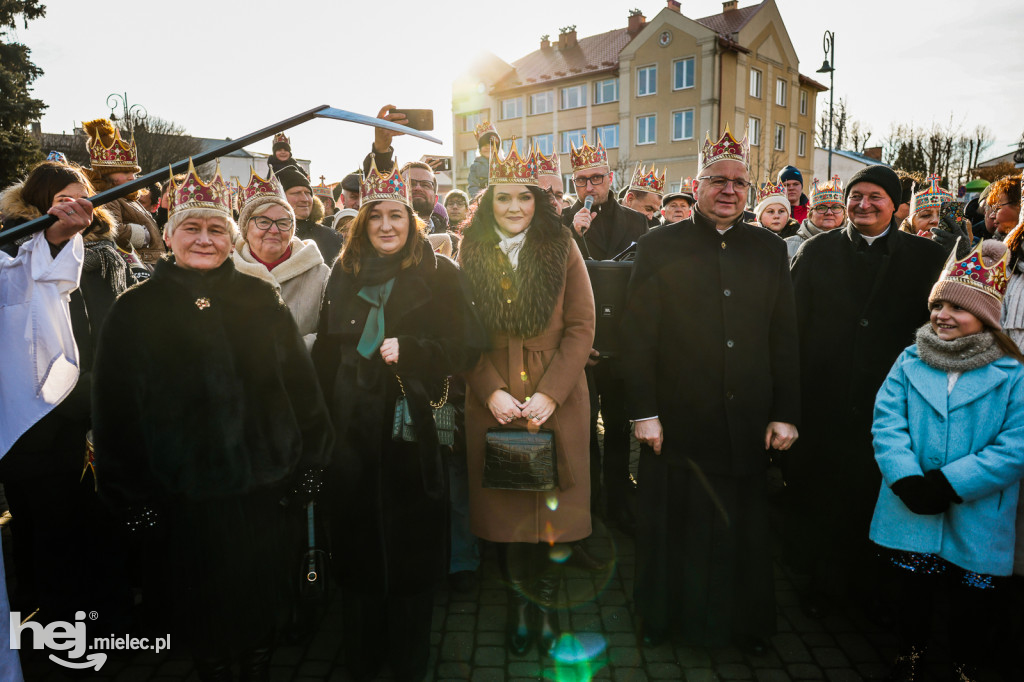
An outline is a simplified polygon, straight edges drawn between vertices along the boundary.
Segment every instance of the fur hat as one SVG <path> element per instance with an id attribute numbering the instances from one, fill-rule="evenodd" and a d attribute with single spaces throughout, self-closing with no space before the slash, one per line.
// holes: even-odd
<path id="1" fill-rule="evenodd" d="M 1009 260 L 1009 252 L 1005 244 L 996 240 L 982 240 L 966 257 L 957 260 L 955 247 L 938 280 L 932 288 L 929 298 L 929 305 L 937 301 L 948 301 L 970 312 L 988 327 L 998 330 L 1002 329 L 1000 320 L 1003 297 L 1007 286 L 1007 264 Z"/>

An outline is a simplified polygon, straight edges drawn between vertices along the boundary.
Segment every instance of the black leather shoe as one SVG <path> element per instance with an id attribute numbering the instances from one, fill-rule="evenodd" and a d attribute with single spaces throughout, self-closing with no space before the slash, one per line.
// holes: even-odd
<path id="1" fill-rule="evenodd" d="M 540 624 L 537 631 L 538 645 L 541 654 L 549 656 L 553 653 L 561 634 L 558 613 L 558 592 L 561 584 L 562 568 L 556 564 L 551 564 L 537 577 L 536 586 Z"/>
<path id="2" fill-rule="evenodd" d="M 735 636 L 735 643 L 741 652 L 749 656 L 756 657 L 765 655 L 769 649 L 769 644 L 764 638 L 753 635 L 746 634 Z"/>
<path id="3" fill-rule="evenodd" d="M 531 603 L 520 590 L 513 586 L 509 592 L 507 610 L 506 633 L 506 645 L 509 652 L 516 656 L 524 656 L 529 650 L 533 640 L 532 634 L 533 607 Z"/>

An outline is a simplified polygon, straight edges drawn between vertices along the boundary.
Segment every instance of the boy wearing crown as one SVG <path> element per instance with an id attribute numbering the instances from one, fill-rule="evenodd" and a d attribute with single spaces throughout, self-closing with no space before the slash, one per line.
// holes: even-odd
<path id="1" fill-rule="evenodd" d="M 500 146 L 501 139 L 492 123 L 488 121 L 484 121 L 475 127 L 474 134 L 478 143 L 478 154 L 471 165 L 468 176 L 468 185 L 467 192 L 471 201 L 476 197 L 478 193 L 486 189 L 488 181 L 489 160 L 491 151 L 491 143 Z"/>
<path id="2" fill-rule="evenodd" d="M 646 640 L 655 644 L 677 629 L 693 644 L 717 646 L 733 642 L 753 656 L 764 652 L 776 626 L 772 553 L 764 480 L 770 449 L 787 450 L 796 439 L 799 410 L 797 336 L 792 288 L 785 245 L 773 233 L 742 221 L 749 181 L 747 140 L 736 141 L 728 131 L 715 145 L 708 138 L 700 156 L 699 177 L 694 180 L 696 204 L 691 218 L 656 229 L 639 240 L 622 329 L 621 348 L 629 414 L 642 447 L 639 472 L 635 603 Z"/>

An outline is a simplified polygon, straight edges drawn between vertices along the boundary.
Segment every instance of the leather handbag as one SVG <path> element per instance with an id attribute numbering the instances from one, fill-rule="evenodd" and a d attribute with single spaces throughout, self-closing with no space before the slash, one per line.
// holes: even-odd
<path id="1" fill-rule="evenodd" d="M 441 399 L 437 402 L 431 401 L 430 405 L 432 409 L 439 445 L 454 447 L 455 417 L 455 407 L 448 402 L 449 386 L 449 378 L 445 377 Z M 397 441 L 416 442 L 416 434 L 412 417 L 408 406 L 408 402 L 401 379 L 396 375 L 402 394 L 396 401 L 393 421 L 392 438 Z"/>
<path id="2" fill-rule="evenodd" d="M 494 427 L 487 430 L 483 477 L 483 488 L 541 492 L 552 491 L 558 488 L 557 463 L 554 432 L 545 428 L 532 432 L 524 428 L 510 428 Z"/>

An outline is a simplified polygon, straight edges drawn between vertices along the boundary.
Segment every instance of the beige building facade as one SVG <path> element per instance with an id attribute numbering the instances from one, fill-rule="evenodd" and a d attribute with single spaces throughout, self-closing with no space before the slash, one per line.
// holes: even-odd
<path id="1" fill-rule="evenodd" d="M 568 175 L 570 142 L 601 140 L 607 149 L 618 187 L 627 182 L 636 162 L 666 170 L 667 189 L 676 190 L 682 178 L 696 175 L 698 152 L 708 131 L 716 139 L 727 126 L 739 137 L 746 130 L 751 142 L 751 176 L 759 182 L 789 164 L 799 168 L 809 183 L 813 174 L 816 95 L 827 88 L 798 72 L 799 62 L 774 0 L 739 9 L 736 0 L 725 1 L 722 13 L 698 19 L 684 17 L 676 0 L 668 0 L 668 5 L 649 21 L 634 9 L 627 18 L 627 27 L 579 39 L 571 26 L 554 41 L 543 38 L 539 49 L 510 64 L 491 55 L 474 65 L 453 84 L 454 157 L 453 170 L 456 186 L 465 188 L 470 165 L 478 152 L 473 127 L 485 119 L 493 122 L 507 149 L 513 135 L 520 149 L 532 143 L 546 154 L 556 149 L 562 157 L 562 175 Z"/>

